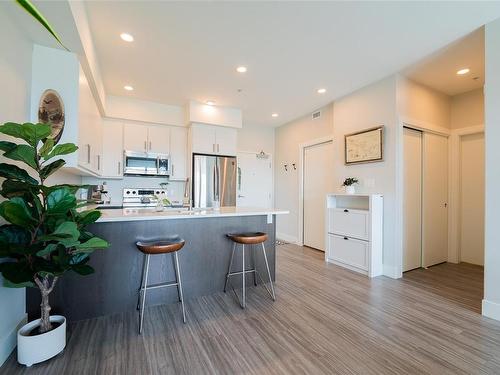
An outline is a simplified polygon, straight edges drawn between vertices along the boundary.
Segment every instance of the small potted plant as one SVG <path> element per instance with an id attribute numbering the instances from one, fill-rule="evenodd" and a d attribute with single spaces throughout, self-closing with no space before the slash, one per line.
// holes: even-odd
<path id="1" fill-rule="evenodd" d="M 350 177 L 345 179 L 342 185 L 345 189 L 345 193 L 348 194 L 355 194 L 355 186 L 353 186 L 359 182 L 357 178 Z"/>
<path id="2" fill-rule="evenodd" d="M 41 318 L 24 325 L 18 332 L 18 362 L 27 366 L 49 359 L 63 350 L 66 344 L 66 320 L 63 316 L 50 314 L 49 296 L 60 277 L 67 271 L 73 271 L 81 275 L 88 275 L 94 271 L 88 263 L 90 254 L 95 250 L 109 247 L 106 240 L 96 237 L 86 230 L 86 226 L 96 221 L 101 216 L 98 210 L 83 210 L 84 203 L 78 202 L 75 195 L 80 185 L 47 185 L 45 180 L 65 164 L 64 160 L 55 157 L 75 152 L 77 148 L 73 143 L 56 144 L 51 136 L 51 126 L 47 124 L 18 123 L 6 123 L 0 126 L 0 133 L 19 139 L 19 143 L 7 141 L 0 141 L 0 150 L 5 158 L 26 164 L 30 172 L 14 164 L 0 163 L 0 177 L 4 178 L 1 187 L 0 194 L 4 199 L 0 205 L 0 215 L 7 223 L 0 226 L 0 258 L 5 258 L 4 262 L 0 263 L 0 272 L 3 276 L 5 287 L 34 287 L 39 289 L 41 294 Z"/>

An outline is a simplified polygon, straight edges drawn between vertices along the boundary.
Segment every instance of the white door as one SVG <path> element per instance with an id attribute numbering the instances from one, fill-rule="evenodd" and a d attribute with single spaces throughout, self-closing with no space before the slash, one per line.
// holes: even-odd
<path id="1" fill-rule="evenodd" d="M 148 126 L 148 151 L 150 152 L 164 154 L 170 154 L 170 127 L 166 126 L 159 125 L 155 126 Z"/>
<path id="2" fill-rule="evenodd" d="M 123 177 L 123 126 L 121 122 L 114 120 L 103 120 L 102 130 L 103 128 L 103 150 L 105 150 L 103 157 L 103 176 L 108 177 Z"/>
<path id="3" fill-rule="evenodd" d="M 193 153 L 210 154 L 215 154 L 216 152 L 215 127 L 207 125 L 199 125 L 195 124 L 197 125 L 192 125 L 190 130 L 191 134 L 191 145 Z"/>
<path id="4" fill-rule="evenodd" d="M 460 149 L 460 215 L 461 219 L 460 228 L 460 261 L 480 265 L 484 265 L 484 185 L 485 178 L 484 167 L 484 133 L 461 136 Z"/>
<path id="5" fill-rule="evenodd" d="M 270 155 L 268 159 L 257 158 L 257 153 L 248 153 L 241 152 L 237 154 L 238 169 L 237 170 L 237 206 L 242 207 L 248 207 L 271 208 L 272 204 L 273 175 L 272 170 L 272 159 Z"/>
<path id="6" fill-rule="evenodd" d="M 333 162 L 334 158 L 333 147 L 333 141 L 328 142 L 304 148 L 303 185 L 303 242 L 305 246 L 311 247 L 320 250 L 325 251 L 325 219 L 326 195 L 334 191 L 333 180 Z"/>
<path id="7" fill-rule="evenodd" d="M 124 149 L 128 151 L 142 152 L 146 152 L 147 150 L 148 127 L 144 125 L 132 124 L 128 123 L 124 125 Z"/>
<path id="8" fill-rule="evenodd" d="M 448 261 L 448 211 L 447 207 L 448 197 L 448 141 L 447 137 L 429 133 L 424 133 L 423 138 L 423 205 L 422 213 L 423 217 L 422 244 L 422 265 L 426 267 Z"/>
<path id="9" fill-rule="evenodd" d="M 170 132 L 170 154 L 172 166 L 171 167 L 171 173 L 170 180 L 185 180 L 187 177 L 187 129 L 182 127 L 171 127 Z"/>
<path id="10" fill-rule="evenodd" d="M 422 132 L 412 129 L 404 128 L 404 182 L 403 211 L 404 219 L 403 234 L 404 238 L 403 249 L 403 271 L 407 271 L 413 269 L 421 267 L 422 239 L 422 136 Z"/>
<path id="11" fill-rule="evenodd" d="M 216 153 L 221 155 L 232 156 L 236 155 L 237 151 L 237 130 L 232 128 L 218 127 L 216 131 Z"/>

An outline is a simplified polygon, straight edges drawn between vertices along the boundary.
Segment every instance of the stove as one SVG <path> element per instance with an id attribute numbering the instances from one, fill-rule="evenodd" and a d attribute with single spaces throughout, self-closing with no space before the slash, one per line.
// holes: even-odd
<path id="1" fill-rule="evenodd" d="M 167 189 L 155 188 L 123 188 L 123 207 L 156 207 L 156 201 L 155 196 L 162 198 L 168 197 Z M 171 207 L 174 208 L 182 207 L 182 201 L 175 200 L 169 199 L 171 202 Z"/>

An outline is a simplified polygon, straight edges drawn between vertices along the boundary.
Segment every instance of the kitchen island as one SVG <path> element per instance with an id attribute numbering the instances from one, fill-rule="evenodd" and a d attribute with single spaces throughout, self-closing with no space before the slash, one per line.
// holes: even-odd
<path id="1" fill-rule="evenodd" d="M 289 213 L 283 210 L 228 207 L 223 207 L 219 210 L 170 210 L 157 212 L 153 209 L 135 208 L 102 210 L 102 217 L 88 228 L 92 233 L 109 241 L 111 245 L 108 249 L 96 251 L 92 256 L 89 264 L 95 269 L 95 273 L 84 277 L 71 272 L 59 280 L 51 296 L 52 312 L 61 314 L 72 321 L 136 310 L 138 293 L 144 258 L 134 245 L 138 241 L 149 241 L 176 234 L 185 239 L 186 243 L 179 253 L 179 259 L 185 300 L 216 293 L 222 292 L 233 243 L 226 237 L 226 233 L 263 231 L 267 233 L 269 237 L 265 244 L 269 264 L 273 281 L 275 277 L 275 215 Z M 172 258 L 169 254 L 151 257 L 149 284 L 175 280 Z M 147 306 L 178 302 L 177 288 L 161 288 L 147 293 Z M 39 314 L 39 293 L 35 290 L 29 290 L 27 294 L 27 308 L 31 319 Z M 256 253 L 256 267 L 266 281 L 265 266 L 261 251 Z M 235 288 L 241 287 L 241 279 L 233 276 L 232 281 Z M 241 255 L 236 255 L 234 266 L 241 267 Z M 251 261 L 249 252 L 247 252 L 247 262 Z"/>

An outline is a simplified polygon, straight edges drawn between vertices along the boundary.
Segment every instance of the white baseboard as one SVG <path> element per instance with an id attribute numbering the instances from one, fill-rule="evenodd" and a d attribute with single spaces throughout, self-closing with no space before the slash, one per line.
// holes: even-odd
<path id="1" fill-rule="evenodd" d="M 19 322 L 17 326 L 13 327 L 13 329 L 4 337 L 0 337 L 0 367 L 10 355 L 15 348 L 17 344 L 17 332 L 23 325 L 27 323 L 27 314 L 20 322 Z"/>
<path id="2" fill-rule="evenodd" d="M 495 302 L 484 299 L 482 301 L 482 315 L 496 320 L 500 320 L 500 303 Z"/>
<path id="3" fill-rule="evenodd" d="M 298 244 L 298 240 L 296 237 L 288 235 L 283 233 L 278 233 L 277 231 L 276 235 L 276 239 L 291 243 L 296 244 Z"/>

